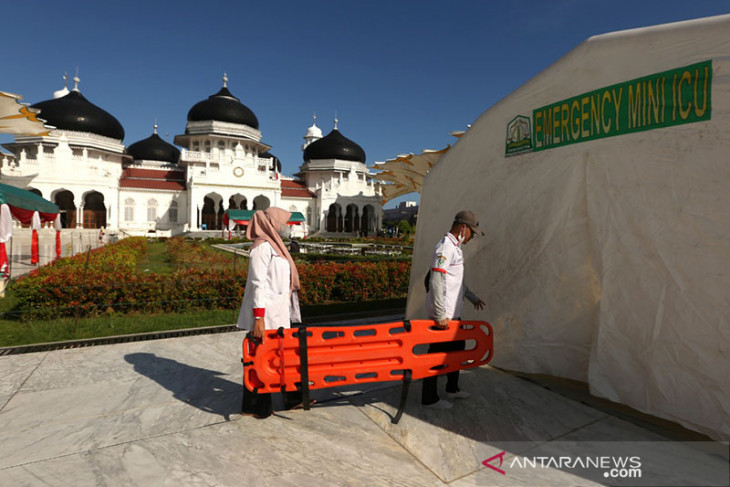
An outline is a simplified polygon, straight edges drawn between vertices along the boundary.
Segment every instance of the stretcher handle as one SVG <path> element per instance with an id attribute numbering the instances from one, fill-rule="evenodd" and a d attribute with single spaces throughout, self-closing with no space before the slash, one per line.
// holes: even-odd
<path id="1" fill-rule="evenodd" d="M 304 410 L 310 410 L 309 387 L 308 353 L 307 344 L 307 328 L 306 325 L 301 327 L 297 330 L 300 350 L 300 366 L 301 386 L 302 398 Z"/>

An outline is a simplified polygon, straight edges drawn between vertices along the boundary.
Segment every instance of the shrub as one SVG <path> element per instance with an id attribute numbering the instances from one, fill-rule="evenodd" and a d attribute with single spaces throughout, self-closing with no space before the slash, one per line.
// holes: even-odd
<path id="1" fill-rule="evenodd" d="M 191 242 L 181 238 L 172 238 L 167 241 L 169 252 L 177 270 L 170 274 L 158 274 L 150 272 L 138 272 L 136 264 L 146 248 L 146 240 L 130 238 L 89 253 L 59 260 L 15 282 L 14 293 L 17 299 L 16 311 L 24 319 L 48 319 L 60 317 L 82 317 L 113 313 L 144 313 L 177 312 L 207 309 L 236 309 L 241 303 L 246 280 L 245 261 L 239 258 L 237 263 L 233 255 L 213 250 L 198 242 Z M 302 305 L 365 301 L 406 296 L 411 262 L 392 260 L 362 262 L 318 262 L 297 264 L 302 288 L 299 297 Z"/>

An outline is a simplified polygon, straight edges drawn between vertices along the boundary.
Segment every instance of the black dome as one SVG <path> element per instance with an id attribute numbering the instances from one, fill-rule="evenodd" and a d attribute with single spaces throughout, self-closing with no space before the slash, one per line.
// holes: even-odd
<path id="1" fill-rule="evenodd" d="M 153 133 L 150 137 L 130 145 L 127 149 L 128 154 L 132 155 L 135 160 L 141 160 L 160 161 L 177 164 L 180 156 L 180 152 L 177 148 L 160 138 L 157 133 Z"/>
<path id="2" fill-rule="evenodd" d="M 281 173 L 281 163 L 279 159 L 279 158 L 267 151 L 267 152 L 263 153 L 259 155 L 260 158 L 264 158 L 271 159 L 271 169 L 275 170 L 276 172 Z"/>
<path id="3" fill-rule="evenodd" d="M 366 159 L 366 155 L 363 149 L 356 143 L 345 137 L 335 128 L 326 136 L 309 144 L 304 151 L 303 157 L 304 161 L 323 159 L 334 159 L 354 161 L 365 163 Z"/>
<path id="4" fill-rule="evenodd" d="M 48 100 L 34 104 L 32 107 L 40 110 L 39 118 L 43 119 L 49 124 L 63 130 L 91 133 L 108 137 L 113 139 L 122 140 L 125 134 L 123 127 L 115 117 L 90 102 L 79 91 L 72 91 L 61 98 Z"/>
<path id="5" fill-rule="evenodd" d="M 224 86 L 219 92 L 196 104 L 188 112 L 187 121 L 205 121 L 212 120 L 246 125 L 253 128 L 258 129 L 259 125 L 258 119 L 250 109 L 241 103 L 239 99 L 232 95 L 228 89 Z"/>

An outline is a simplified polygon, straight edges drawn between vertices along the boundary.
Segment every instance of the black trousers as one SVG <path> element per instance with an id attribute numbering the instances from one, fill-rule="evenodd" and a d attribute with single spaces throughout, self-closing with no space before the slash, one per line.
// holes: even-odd
<path id="1" fill-rule="evenodd" d="M 269 417 L 272 413 L 272 393 L 259 393 L 255 391 L 251 391 L 244 387 L 242 406 L 242 410 L 243 414 L 252 414 L 262 418 Z M 285 409 L 290 409 L 298 405 L 302 402 L 302 395 L 300 391 L 286 391 L 283 395 L 284 405 Z"/>
<path id="2" fill-rule="evenodd" d="M 427 377 L 423 381 L 421 404 L 425 405 L 429 405 L 439 401 L 439 397 L 437 389 L 438 376 Z M 428 353 L 459 351 L 465 350 L 466 344 L 465 340 L 458 341 L 435 343 L 429 345 Z M 459 370 L 445 374 L 447 377 L 446 392 L 458 392 Z"/>

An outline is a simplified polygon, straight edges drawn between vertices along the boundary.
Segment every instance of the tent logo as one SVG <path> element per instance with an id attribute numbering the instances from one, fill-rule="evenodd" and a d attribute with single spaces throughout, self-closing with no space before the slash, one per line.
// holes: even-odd
<path id="1" fill-rule="evenodd" d="M 511 156 L 527 152 L 532 152 L 531 121 L 529 117 L 521 116 L 517 116 L 507 125 L 506 140 L 506 149 L 505 156 Z"/>

